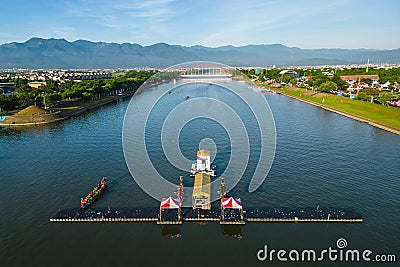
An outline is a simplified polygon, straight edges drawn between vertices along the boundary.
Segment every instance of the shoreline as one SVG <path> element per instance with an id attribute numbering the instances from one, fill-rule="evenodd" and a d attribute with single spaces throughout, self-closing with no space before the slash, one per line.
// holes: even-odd
<path id="1" fill-rule="evenodd" d="M 64 119 L 68 119 L 72 117 L 77 116 L 86 112 L 97 108 L 102 106 L 110 104 L 114 102 L 119 102 L 119 101 L 129 97 L 133 96 L 135 92 L 131 92 L 129 93 L 115 97 L 111 99 L 107 100 L 103 102 L 98 103 L 79 108 L 66 114 L 64 118 Z"/>
<path id="2" fill-rule="evenodd" d="M 322 109 L 330 111 L 349 118 L 362 122 L 383 130 L 399 135 L 400 135 L 400 129 L 395 128 L 364 118 L 357 115 L 352 114 L 334 108 L 328 107 L 322 104 L 317 103 L 295 96 L 288 94 L 284 92 L 278 92 L 278 94 L 284 95 L 284 96 L 292 98 L 314 106 L 322 108 Z"/>
<path id="3" fill-rule="evenodd" d="M 61 118 L 49 121 L 39 122 L 19 123 L 9 124 L 5 124 L 0 122 L 0 127 L 4 127 L 23 126 L 28 126 L 43 125 L 57 122 L 69 119 L 73 117 L 77 116 L 89 111 L 93 110 L 102 106 L 110 104 L 114 102 L 117 102 L 126 98 L 130 97 L 134 95 L 134 91 L 129 93 L 115 97 L 106 101 L 90 105 L 83 107 L 78 108 L 75 110 L 71 111 L 66 114 Z"/>
<path id="4" fill-rule="evenodd" d="M 359 116 L 333 108 L 308 100 L 295 96 L 288 94 L 284 92 L 274 91 L 275 93 L 280 94 L 293 99 L 321 108 L 325 110 L 330 111 L 343 116 L 368 124 L 375 127 L 395 134 L 400 135 L 400 129 L 385 125 Z M 54 120 L 42 122 L 35 122 L 16 124 L 5 124 L 0 122 L 0 127 L 25 126 L 43 125 L 57 122 L 65 120 L 80 115 L 84 113 L 108 104 L 122 100 L 135 94 L 132 92 L 127 94 L 113 98 L 103 102 L 98 103 L 77 109 L 66 114 L 64 117 Z"/>

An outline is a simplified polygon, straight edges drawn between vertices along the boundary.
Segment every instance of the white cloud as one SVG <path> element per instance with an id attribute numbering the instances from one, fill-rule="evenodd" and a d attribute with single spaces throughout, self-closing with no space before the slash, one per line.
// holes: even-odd
<path id="1" fill-rule="evenodd" d="M 169 19 L 172 13 L 169 6 L 174 1 L 170 0 L 131 1 L 124 1 L 120 0 L 112 1 L 103 1 L 81 0 L 73 3 L 67 2 L 67 11 L 73 16 L 80 17 L 84 19 L 88 19 L 93 23 L 102 25 L 106 27 L 117 28 L 122 28 L 129 29 L 131 26 L 130 21 L 134 20 L 135 24 L 153 23 L 162 22 Z"/>
<path id="2" fill-rule="evenodd" d="M 358 19 L 366 11 L 373 12 L 359 0 L 352 1 L 346 0 L 330 1 L 326 2 L 307 0 L 303 1 L 253 0 L 244 1 L 234 0 L 219 1 L 203 0 L 143 0 L 139 1 L 115 0 L 79 0 L 75 1 L 55 0 L 65 2 L 54 4 L 65 20 L 55 21 L 49 33 L 58 36 L 77 37 L 85 39 L 93 39 L 105 41 L 134 42 L 145 45 L 161 42 L 165 42 L 173 44 L 218 46 L 230 44 L 237 45 L 268 43 L 280 43 L 288 45 L 304 47 L 314 47 L 320 45 L 327 47 L 338 46 L 344 33 L 337 30 L 335 34 L 327 34 L 327 31 L 334 32 L 333 28 L 350 30 L 365 26 Z M 381 15 L 373 22 L 382 27 L 380 31 L 383 36 L 387 31 L 385 26 L 390 25 L 384 17 L 390 20 L 390 16 Z M 388 5 L 381 9 L 394 14 Z M 394 44 L 398 37 L 391 37 Z M 374 8 L 379 8 L 380 4 L 375 4 Z M 383 12 L 376 12 L 378 16 Z M 356 9 L 358 14 L 353 14 Z"/>

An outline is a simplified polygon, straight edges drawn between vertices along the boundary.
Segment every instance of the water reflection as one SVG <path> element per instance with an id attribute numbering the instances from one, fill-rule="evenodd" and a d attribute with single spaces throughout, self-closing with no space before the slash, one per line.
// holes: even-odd
<path id="1" fill-rule="evenodd" d="M 41 132 L 46 131 L 50 132 L 58 128 L 60 124 L 59 122 L 54 122 L 56 123 L 42 124 L 34 125 L 18 126 L 14 126 L 0 127 L 0 137 L 3 136 L 19 136 L 26 133 L 36 134 Z"/>
<path id="2" fill-rule="evenodd" d="M 221 227 L 222 233 L 225 238 L 235 238 L 240 239 L 243 237 L 242 234 L 242 226 L 238 225 L 221 225 Z"/>
<path id="3" fill-rule="evenodd" d="M 180 226 L 174 225 L 163 225 L 162 227 L 161 225 L 161 230 L 162 236 L 173 239 L 174 238 L 179 238 L 181 237 Z"/>

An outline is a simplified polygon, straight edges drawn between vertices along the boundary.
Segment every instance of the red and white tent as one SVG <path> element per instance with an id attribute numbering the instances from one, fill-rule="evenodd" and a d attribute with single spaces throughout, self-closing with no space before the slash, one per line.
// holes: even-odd
<path id="1" fill-rule="evenodd" d="M 235 209 L 242 209 L 242 204 L 240 198 L 234 199 L 236 198 L 230 197 L 228 198 L 222 198 L 221 200 L 223 209 L 228 209 L 226 208 Z"/>
<path id="2" fill-rule="evenodd" d="M 160 209 L 178 209 L 180 206 L 180 201 L 179 199 L 175 199 L 171 197 L 167 198 L 162 198 L 161 204 L 160 205 Z"/>

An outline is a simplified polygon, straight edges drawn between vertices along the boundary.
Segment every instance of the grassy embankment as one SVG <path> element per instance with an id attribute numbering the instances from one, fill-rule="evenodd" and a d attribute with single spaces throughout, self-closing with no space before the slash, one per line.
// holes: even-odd
<path id="1" fill-rule="evenodd" d="M 64 107 L 57 108 L 53 108 L 53 111 L 60 112 L 60 113 L 63 117 L 67 117 L 74 113 L 84 109 L 99 105 L 100 105 L 109 101 L 113 100 L 117 98 L 121 98 L 121 96 L 115 95 L 112 96 L 104 97 L 100 99 L 94 100 L 87 102 L 85 102 L 81 101 L 79 105 Z"/>
<path id="2" fill-rule="evenodd" d="M 34 106 L 30 106 L 13 115 L 9 116 L 0 123 L 0 125 L 22 125 L 43 124 L 58 121 L 63 119 L 59 113 L 52 113 L 40 107 Z"/>
<path id="3" fill-rule="evenodd" d="M 400 109 L 392 107 L 366 102 L 359 100 L 352 100 L 348 98 L 326 93 L 316 93 L 312 91 L 294 87 L 286 87 L 281 89 L 274 89 L 275 91 L 283 93 L 287 95 L 315 103 L 315 104 L 330 108 L 347 114 L 352 115 L 386 126 L 393 128 L 400 132 Z"/>
<path id="4" fill-rule="evenodd" d="M 9 116 L 3 121 L 0 124 L 0 125 L 5 126 L 27 126 L 31 125 L 51 123 L 57 121 L 59 121 L 97 107 L 116 100 L 125 96 L 119 95 L 114 95 L 95 100 L 87 102 L 80 102 L 76 105 L 62 108 L 53 108 L 51 112 L 40 107 L 30 106 L 22 110 L 17 112 L 13 115 Z"/>

